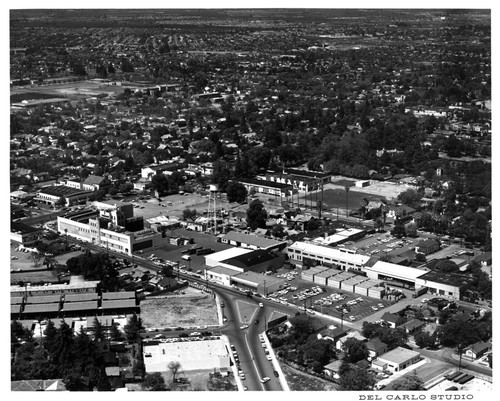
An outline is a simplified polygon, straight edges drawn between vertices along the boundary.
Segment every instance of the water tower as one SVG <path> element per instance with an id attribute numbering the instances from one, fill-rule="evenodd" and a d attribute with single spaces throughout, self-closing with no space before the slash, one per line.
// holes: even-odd
<path id="1" fill-rule="evenodd" d="M 219 191 L 219 187 L 218 184 L 210 184 L 209 187 L 209 193 L 208 210 L 208 214 L 209 220 L 213 215 L 213 226 L 214 234 L 218 233 L 217 232 L 217 212 L 216 203 L 217 195 Z"/>

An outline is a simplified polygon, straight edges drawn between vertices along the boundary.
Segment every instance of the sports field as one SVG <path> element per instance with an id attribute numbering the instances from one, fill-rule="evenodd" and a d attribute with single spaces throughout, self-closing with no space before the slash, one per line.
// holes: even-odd
<path id="1" fill-rule="evenodd" d="M 337 189 L 328 189 L 323 191 L 323 203 L 325 207 L 331 209 L 338 208 L 345 209 L 346 205 L 346 193 L 345 189 L 335 188 Z M 348 193 L 348 206 L 351 211 L 359 208 L 361 200 L 365 198 L 369 201 L 377 201 L 385 199 L 385 197 L 368 193 L 359 192 L 355 188 L 351 187 Z M 318 194 L 314 193 L 306 197 L 308 205 L 311 200 L 314 206 L 317 200 L 321 200 L 321 191 Z"/>

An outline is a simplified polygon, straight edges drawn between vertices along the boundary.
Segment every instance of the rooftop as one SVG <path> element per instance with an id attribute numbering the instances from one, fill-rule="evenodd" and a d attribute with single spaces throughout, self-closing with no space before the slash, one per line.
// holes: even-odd
<path id="1" fill-rule="evenodd" d="M 420 356 L 420 353 L 418 352 L 401 347 L 398 347 L 380 356 L 379 355 L 379 359 L 390 361 L 399 364 L 403 363 L 413 358 Z"/>
<path id="2" fill-rule="evenodd" d="M 424 286 L 426 281 L 458 287 L 463 287 L 471 283 L 474 279 L 471 277 L 458 274 L 448 273 L 443 273 L 435 271 L 431 271 L 426 273 L 418 278 L 423 281 Z"/>
<path id="3" fill-rule="evenodd" d="M 235 231 L 231 231 L 221 238 L 230 241 L 235 241 L 253 246 L 255 246 L 259 248 L 266 249 L 274 247 L 279 246 L 286 243 L 285 241 L 279 241 L 272 239 L 260 236 L 249 234 L 247 234 Z"/>

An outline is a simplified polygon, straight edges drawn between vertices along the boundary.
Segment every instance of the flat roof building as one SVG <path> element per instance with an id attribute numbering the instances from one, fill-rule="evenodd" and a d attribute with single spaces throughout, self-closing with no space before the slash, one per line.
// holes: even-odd
<path id="1" fill-rule="evenodd" d="M 316 245 L 312 243 L 298 241 L 289 246 L 287 250 L 288 256 L 291 262 L 292 263 L 302 267 L 304 263 L 304 260 L 309 259 L 318 262 L 322 265 L 330 267 L 337 267 L 343 270 L 356 269 L 361 270 L 364 265 L 370 258 L 369 256 L 353 253 L 342 250 L 324 246 Z"/>
<path id="2" fill-rule="evenodd" d="M 378 364 L 372 364 L 373 367 L 378 368 L 382 367 L 391 371 L 396 372 L 400 371 L 417 362 L 421 359 L 420 353 L 415 351 L 400 347 L 398 347 L 386 353 L 379 356 L 376 360 Z"/>
<path id="3" fill-rule="evenodd" d="M 158 344 L 150 345 L 146 343 L 143 346 L 143 357 L 146 373 L 161 372 L 167 372 L 169 362 L 179 362 L 184 371 L 199 370 L 208 370 L 226 373 L 230 370 L 230 359 L 228 351 L 223 340 L 219 339 L 200 341 L 189 341 L 161 342 Z"/>
<path id="4" fill-rule="evenodd" d="M 254 234 L 247 234 L 240 232 L 235 231 L 231 231 L 221 237 L 221 242 L 229 244 L 235 246 L 257 250 L 257 249 L 268 250 L 276 249 L 280 250 L 285 248 L 287 244 L 286 241 L 279 241 L 274 239 L 256 235 Z"/>

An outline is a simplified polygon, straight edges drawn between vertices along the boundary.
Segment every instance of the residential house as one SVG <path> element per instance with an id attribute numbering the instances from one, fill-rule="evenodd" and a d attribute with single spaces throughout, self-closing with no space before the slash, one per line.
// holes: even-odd
<path id="1" fill-rule="evenodd" d="M 419 253 L 423 253 L 426 255 L 433 253 L 439 250 L 440 249 L 440 245 L 439 241 L 431 239 L 421 241 L 415 245 L 415 252 Z"/>
<path id="2" fill-rule="evenodd" d="M 478 359 L 485 355 L 485 353 L 491 350 L 492 346 L 491 342 L 486 342 L 480 341 L 471 345 L 465 349 L 465 351 L 463 355 L 464 357 L 469 359 L 474 360 Z"/>
<path id="3" fill-rule="evenodd" d="M 421 328 L 425 326 L 425 322 L 422 321 L 418 319 L 411 319 L 406 322 L 407 323 L 402 324 L 402 326 L 406 331 L 408 334 L 412 334 L 419 330 Z"/>
<path id="4" fill-rule="evenodd" d="M 369 358 L 375 358 L 382 354 L 386 353 L 388 350 L 387 346 L 388 345 L 383 342 L 377 337 L 375 337 L 367 342 L 366 345 L 369 354 Z"/>
<path id="5" fill-rule="evenodd" d="M 324 366 L 323 371 L 325 375 L 331 378 L 336 379 L 340 379 L 340 375 L 339 374 L 341 366 L 343 362 L 342 360 L 335 360 Z"/>
<path id="6" fill-rule="evenodd" d="M 388 324 L 391 328 L 395 328 L 400 326 L 405 323 L 406 319 L 400 315 L 388 312 L 386 312 L 382 315 L 381 320 Z"/>

